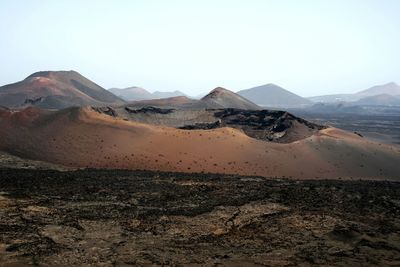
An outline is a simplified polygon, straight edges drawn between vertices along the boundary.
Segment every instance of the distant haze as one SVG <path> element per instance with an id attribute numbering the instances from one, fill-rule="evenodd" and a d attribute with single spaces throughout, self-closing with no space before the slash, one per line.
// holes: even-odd
<path id="1" fill-rule="evenodd" d="M 392 0 L 280 1 L 255 0 L 243 1 L 226 0 L 214 1 L 160 1 L 123 1 L 31 0 L 19 1 L 5 0 L 0 2 L 0 86 L 22 80 L 32 73 L 42 70 L 75 70 L 105 88 L 123 88 L 138 86 L 151 91 L 179 91 L 192 96 L 207 92 L 218 86 L 235 91 L 273 82 L 301 96 L 308 96 L 338 93 L 353 93 L 374 85 L 400 81 L 400 1 Z"/>

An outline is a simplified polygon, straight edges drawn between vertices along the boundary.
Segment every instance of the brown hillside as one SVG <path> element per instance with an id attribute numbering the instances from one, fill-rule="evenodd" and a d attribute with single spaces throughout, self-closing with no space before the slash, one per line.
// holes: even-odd
<path id="1" fill-rule="evenodd" d="M 120 168 L 188 172 L 207 172 L 254 175 L 271 177 L 306 178 L 341 178 L 398 179 L 400 172 L 400 148 L 383 145 L 368 141 L 356 135 L 332 128 L 322 130 L 308 138 L 285 144 L 273 143 L 255 139 L 248 136 L 240 130 L 225 127 L 211 130 L 184 130 L 121 120 L 96 112 L 89 108 L 72 108 L 56 112 L 44 112 L 38 109 L 30 108 L 19 112 L 0 111 L 0 149 L 23 157 L 72 166 L 102 168 Z"/>
<path id="2" fill-rule="evenodd" d="M 17 108 L 15 107 L 34 106 L 52 109 L 60 109 L 72 106 L 97 105 L 95 106 L 106 105 L 124 104 L 122 100 L 98 85 L 74 71 L 45 71 L 32 74 L 22 81 L 0 87 L 0 105 L 3 106 Z"/>

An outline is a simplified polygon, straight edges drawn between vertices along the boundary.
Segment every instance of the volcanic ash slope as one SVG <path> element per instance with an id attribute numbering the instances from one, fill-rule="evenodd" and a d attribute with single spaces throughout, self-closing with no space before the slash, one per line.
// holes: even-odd
<path id="1" fill-rule="evenodd" d="M 188 172 L 206 172 L 306 179 L 330 179 L 334 178 L 353 179 L 400 179 L 400 148 L 372 142 L 353 134 L 333 128 L 324 129 L 307 138 L 287 144 L 274 143 L 255 139 L 246 135 L 240 130 L 226 127 L 209 130 L 184 130 L 167 127 L 151 125 L 114 118 L 94 111 L 90 108 L 71 108 L 59 111 L 45 111 L 34 108 L 29 108 L 22 111 L 0 111 L 0 149 L 19 156 L 68 166 L 102 168 L 117 168 Z"/>

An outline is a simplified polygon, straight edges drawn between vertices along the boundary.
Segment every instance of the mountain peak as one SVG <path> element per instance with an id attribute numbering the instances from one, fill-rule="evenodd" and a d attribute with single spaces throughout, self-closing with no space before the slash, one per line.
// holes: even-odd
<path id="1" fill-rule="evenodd" d="M 395 82 L 389 82 L 389 83 L 382 85 L 385 86 L 390 86 L 399 87 L 399 85 Z"/>
<path id="2" fill-rule="evenodd" d="M 22 107 L 28 104 L 44 108 L 55 109 L 59 109 L 72 106 L 121 104 L 125 102 L 120 99 L 100 86 L 75 71 L 41 71 L 33 73 L 23 80 L 19 82 L 0 87 L 0 104 L 9 107 Z"/>
<path id="3" fill-rule="evenodd" d="M 229 90 L 222 87 L 216 87 L 208 94 L 201 99 L 204 103 L 208 103 L 209 107 L 237 108 L 244 109 L 260 109 L 257 105 L 245 98 Z"/>
<path id="4" fill-rule="evenodd" d="M 61 70 L 63 71 L 39 71 L 34 73 L 30 75 L 25 79 L 27 79 L 35 77 L 45 77 L 47 78 L 52 76 L 65 75 L 77 75 L 82 76 L 81 74 L 76 71 L 72 70 L 67 71 Z"/>
<path id="5" fill-rule="evenodd" d="M 236 94 L 231 91 L 222 87 L 216 87 L 205 96 L 201 99 L 204 99 L 215 98 L 221 96 L 223 94 Z"/>
<path id="6" fill-rule="evenodd" d="M 227 92 L 227 91 L 231 92 L 231 91 L 222 87 L 218 87 L 214 88 L 211 92 Z"/>
<path id="7" fill-rule="evenodd" d="M 356 93 L 356 95 L 366 96 L 370 96 L 383 94 L 394 95 L 400 95 L 400 86 L 394 82 L 390 82 L 382 85 L 377 85 L 365 90 Z"/>
<path id="8" fill-rule="evenodd" d="M 264 85 L 261 86 L 264 87 L 274 87 L 283 88 L 273 83 L 268 83 Z"/>
<path id="9" fill-rule="evenodd" d="M 229 90 L 219 86 L 217 87 L 216 87 L 209 92 L 205 97 L 213 95 L 218 95 L 222 93 L 233 93 L 233 92 Z"/>
<path id="10" fill-rule="evenodd" d="M 270 107 L 299 107 L 310 104 L 310 101 L 287 90 L 273 83 L 269 83 L 264 85 L 259 86 L 237 92 L 240 95 L 259 105 Z"/>

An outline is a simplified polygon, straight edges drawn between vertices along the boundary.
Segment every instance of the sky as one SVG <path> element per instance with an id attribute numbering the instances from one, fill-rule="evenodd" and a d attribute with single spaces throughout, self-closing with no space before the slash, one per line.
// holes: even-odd
<path id="1" fill-rule="evenodd" d="M 219 86 L 235 91 L 269 83 L 274 83 L 302 96 L 309 96 L 336 93 L 352 93 L 375 85 L 394 81 L 400 84 L 400 1 L 394 0 L 277 0 L 273 1 L 263 0 L 183 0 L 179 1 L 169 0 L 84 0 L 0 0 L 0 85 L 16 82 L 37 71 L 46 70 L 75 70 L 105 88 L 139 86 L 152 91 L 166 91 L 179 90 L 192 96 L 201 94 Z"/>

